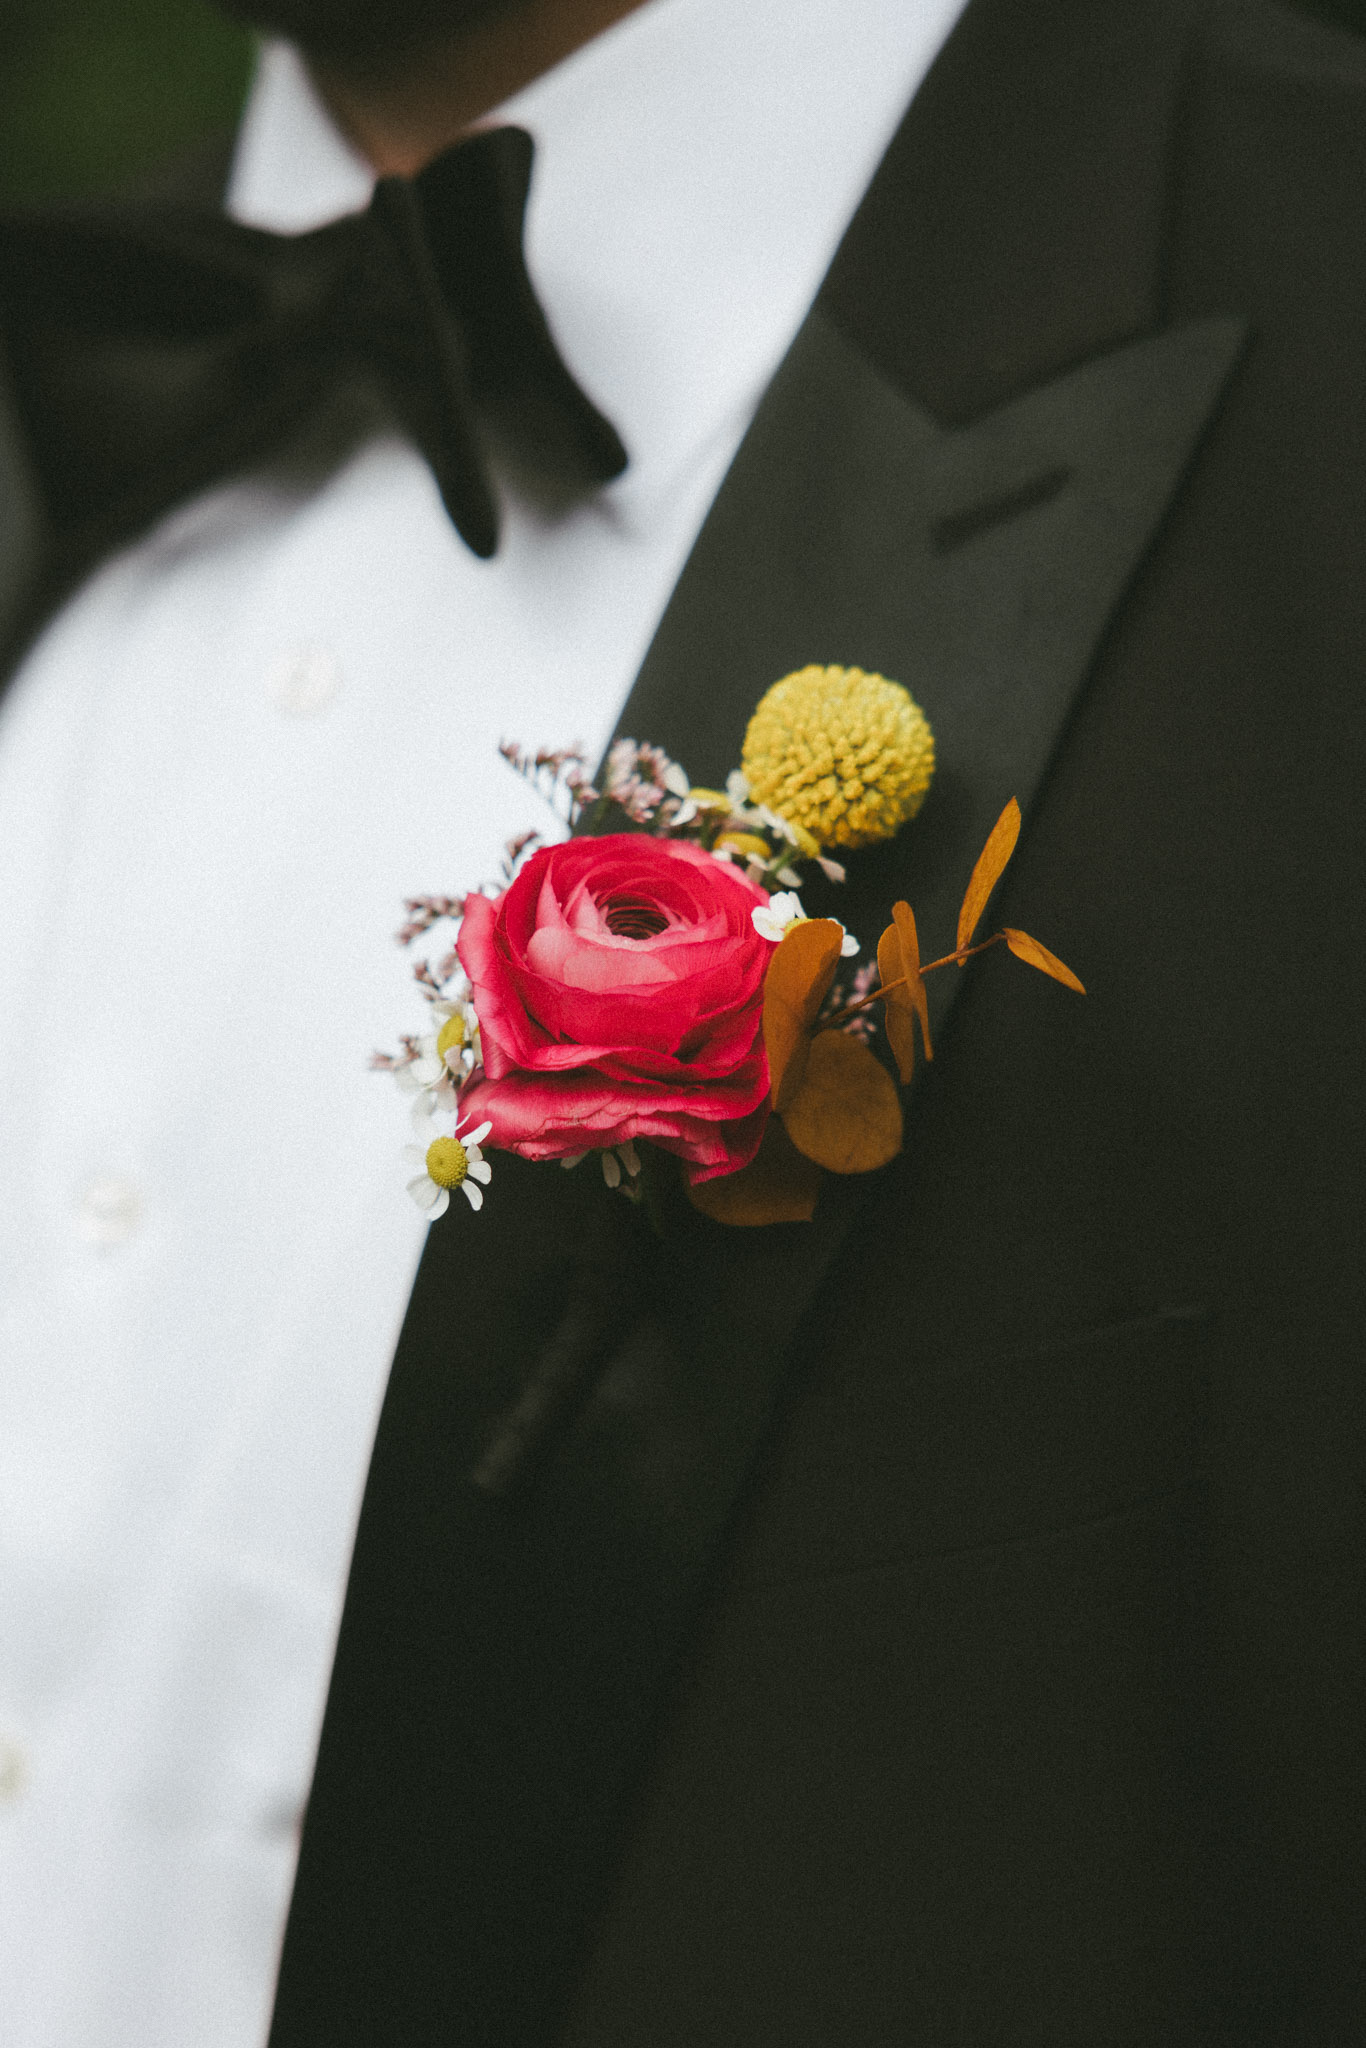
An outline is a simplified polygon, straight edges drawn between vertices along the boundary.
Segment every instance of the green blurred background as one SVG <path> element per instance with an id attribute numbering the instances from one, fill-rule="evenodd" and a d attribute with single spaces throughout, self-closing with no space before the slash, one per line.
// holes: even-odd
<path id="1" fill-rule="evenodd" d="M 99 190 L 129 179 L 210 135 L 230 133 L 240 108 L 253 61 L 249 38 L 202 0 L 0 0 L 0 199 L 31 199 Z"/>

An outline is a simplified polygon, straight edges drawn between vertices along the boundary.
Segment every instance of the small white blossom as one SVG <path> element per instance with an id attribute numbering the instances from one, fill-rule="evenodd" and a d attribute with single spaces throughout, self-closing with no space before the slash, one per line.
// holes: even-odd
<path id="1" fill-rule="evenodd" d="M 784 891 L 773 895 L 767 905 L 755 907 L 751 913 L 753 925 L 762 937 L 774 943 L 779 942 L 791 926 L 808 918 L 796 892 Z"/>
<path id="2" fill-rule="evenodd" d="M 797 895 L 789 890 L 772 895 L 767 905 L 758 907 L 751 911 L 752 923 L 761 936 L 773 943 L 778 943 L 795 924 L 807 921 L 807 915 Z M 842 928 L 841 958 L 853 958 L 859 952 L 859 944 L 856 938 Z"/>
<path id="3" fill-rule="evenodd" d="M 759 814 L 769 830 L 793 845 L 799 844 L 799 836 L 794 826 L 787 820 L 767 806 L 761 806 Z"/>
<path id="4" fill-rule="evenodd" d="M 692 797 L 690 779 L 679 763 L 670 760 L 662 775 L 662 784 L 671 796 L 679 800 L 679 807 L 671 813 L 669 821 L 673 827 L 690 822 L 698 816 L 699 806 Z"/>
<path id="5" fill-rule="evenodd" d="M 610 1150 L 603 1150 L 600 1154 L 604 1179 L 609 1188 L 614 1190 L 622 1186 L 623 1168 L 629 1181 L 637 1181 L 641 1172 L 641 1162 L 634 1142 L 627 1141 Z"/>

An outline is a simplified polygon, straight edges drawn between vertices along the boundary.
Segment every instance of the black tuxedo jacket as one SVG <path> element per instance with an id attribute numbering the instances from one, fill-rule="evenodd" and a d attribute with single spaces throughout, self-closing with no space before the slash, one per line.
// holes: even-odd
<path id="1" fill-rule="evenodd" d="M 937 993 L 938 1058 L 916 1081 L 903 1158 L 868 1184 L 831 1183 L 813 1224 L 729 1233 L 688 1213 L 654 1252 L 627 1211 L 573 1177 L 503 1162 L 480 1222 L 452 1215 L 431 1232 L 377 1434 L 282 1965 L 271 2048 L 1267 2048 L 1366 2039 L 1363 1752 L 1362 814 L 1366 679 L 1366 45 L 1262 0 L 973 0 L 893 144 L 699 539 L 622 720 L 710 781 L 735 762 L 747 713 L 768 681 L 806 660 L 857 662 L 905 680 L 935 723 L 942 766 L 924 814 L 896 845 L 855 862 L 841 913 L 865 941 L 904 893 L 937 951 L 986 828 L 1013 792 L 1028 823 L 997 912 L 1039 931 L 1087 980 L 1084 1003 L 994 953 Z M 490 1457 L 588 1259 L 617 1277 L 599 1356 L 515 1485 L 489 1486 Z"/>

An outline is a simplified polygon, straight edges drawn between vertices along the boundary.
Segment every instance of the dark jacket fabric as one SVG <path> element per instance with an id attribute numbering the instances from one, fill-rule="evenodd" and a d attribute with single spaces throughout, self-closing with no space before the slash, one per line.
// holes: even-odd
<path id="1" fill-rule="evenodd" d="M 1027 825 L 992 918 L 1038 932 L 1087 982 L 1082 1001 L 993 952 L 937 995 L 937 1056 L 913 1088 L 903 1157 L 868 1185 L 830 1184 L 813 1224 L 733 1233 L 682 1212 L 661 1242 L 581 1176 L 500 1162 L 485 1214 L 434 1226 L 398 1351 L 367 1490 L 279 1982 L 274 2048 L 1324 2048 L 1365 2038 L 1362 1111 L 1361 797 L 1366 770 L 1366 43 L 1264 0 L 973 0 L 906 119 L 687 566 L 623 720 L 709 781 L 733 764 L 756 696 L 801 661 L 853 661 L 901 677 L 925 704 L 940 740 L 940 774 L 923 814 L 895 845 L 854 863 L 840 913 L 866 943 L 902 893 L 946 950 L 970 861 L 1006 796 L 1020 794 Z M 597 1290 L 601 1354 L 515 1486 L 489 1487 L 487 1461 L 586 1273 Z"/>
<path id="2" fill-rule="evenodd" d="M 567 1242 L 590 1203 L 568 1176 L 521 1175 L 505 1235 L 434 1230 L 381 1424 L 283 1969 L 274 2048 L 348 2041 L 717 2048 L 1347 2043 L 1362 2036 L 1362 1157 L 1360 843 L 1366 620 L 1366 52 L 1355 38 L 1272 5 L 974 0 L 912 110 L 828 279 L 804 342 L 844 365 L 756 424 L 649 657 L 626 721 L 710 777 L 731 764 L 757 691 L 797 660 L 858 659 L 910 682 L 941 731 L 941 778 L 921 821 L 850 880 L 849 921 L 862 937 L 900 890 L 950 918 L 976 832 L 1042 748 L 1024 839 L 995 914 L 1038 930 L 1088 981 L 1084 1003 L 992 956 L 972 967 L 912 1106 L 904 1157 L 858 1200 L 841 1187 L 810 1224 L 739 1238 L 698 1223 L 642 1267 L 630 1326 L 532 1484 L 490 1506 L 469 1478 L 564 1297 Z M 1150 536 L 1079 581 L 1102 599 L 1078 677 L 1017 731 L 1015 693 L 1036 690 L 1041 624 L 1076 600 L 1075 563 L 1133 509 L 1130 484 L 1158 430 L 1140 406 L 1076 526 L 1040 480 L 1085 469 L 1085 447 L 1055 459 L 1089 368 L 1244 323 L 1227 378 L 1209 372 Z M 943 483 L 994 421 L 1004 487 Z M 949 450 L 910 485 L 893 409 Z M 994 692 L 958 716 L 991 663 Z"/>

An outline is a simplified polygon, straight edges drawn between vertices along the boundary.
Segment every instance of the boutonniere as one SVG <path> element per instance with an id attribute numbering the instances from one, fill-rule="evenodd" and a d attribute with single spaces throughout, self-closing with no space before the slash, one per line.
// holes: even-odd
<path id="1" fill-rule="evenodd" d="M 854 668 L 808 667 L 776 683 L 760 701 L 747 730 L 740 766 L 721 789 L 699 787 L 659 748 L 623 739 L 611 747 L 597 787 L 580 749 L 528 753 L 507 743 L 503 757 L 543 795 L 571 836 L 548 843 L 535 831 L 510 842 L 499 879 L 460 896 L 410 898 L 400 940 L 407 945 L 449 921 L 456 933 L 445 958 L 414 970 L 428 1007 L 427 1027 L 375 1061 L 415 1097 L 410 1195 L 433 1219 L 459 1190 L 476 1210 L 492 1175 L 486 1149 L 574 1168 L 594 1156 L 609 1185 L 647 1201 L 660 1172 L 681 1173 L 692 1205 L 719 1221 L 740 1226 L 811 1218 L 824 1172 L 859 1174 L 885 1166 L 902 1148 L 901 1094 L 920 1051 L 932 1058 L 925 978 L 997 945 L 1079 993 L 1080 980 L 1035 939 L 1010 927 L 976 939 L 986 901 L 1014 851 L 1021 813 L 1010 800 L 970 876 L 952 951 L 925 962 L 911 905 L 893 904 L 873 957 L 858 967 L 859 943 L 835 918 L 806 916 L 799 892 L 813 864 L 832 882 L 845 879 L 839 856 L 892 837 L 917 814 L 934 774 L 934 740 L 924 714 L 901 685 Z M 879 1011 L 894 1074 L 872 1044 Z"/>

